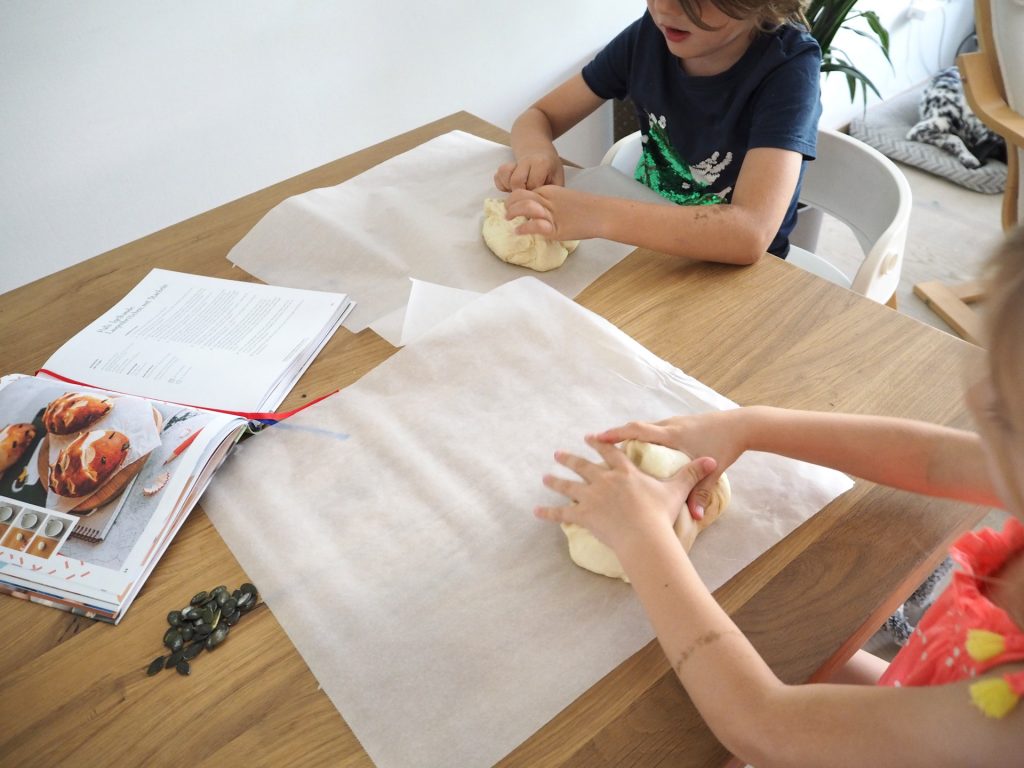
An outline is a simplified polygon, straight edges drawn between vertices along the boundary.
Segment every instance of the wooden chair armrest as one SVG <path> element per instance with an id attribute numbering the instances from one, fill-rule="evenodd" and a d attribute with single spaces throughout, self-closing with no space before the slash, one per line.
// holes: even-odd
<path id="1" fill-rule="evenodd" d="M 1024 117 L 1010 108 L 994 75 L 991 61 L 987 55 L 980 51 L 961 55 L 956 59 L 964 84 L 965 95 L 972 110 L 989 128 L 1003 137 L 1010 143 L 1019 147 L 1024 147 Z"/>

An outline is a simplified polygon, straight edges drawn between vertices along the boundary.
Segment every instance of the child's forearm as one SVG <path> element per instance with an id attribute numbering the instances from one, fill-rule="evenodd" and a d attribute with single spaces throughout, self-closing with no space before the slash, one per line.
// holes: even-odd
<path id="1" fill-rule="evenodd" d="M 640 202 L 619 198 L 595 196 L 593 221 L 598 222 L 599 231 L 594 235 L 662 253 L 704 261 L 745 265 L 754 263 L 765 253 L 777 230 L 777 222 L 765 222 L 740 207 L 727 204 L 703 205 L 678 205 L 672 206 Z"/>
<path id="2" fill-rule="evenodd" d="M 1017 759 L 1024 745 L 1020 736 L 1024 709 L 1016 714 L 1016 722 L 988 718 L 972 706 L 968 680 L 948 685 L 895 688 L 866 685 L 787 685 L 780 681 L 704 586 L 670 527 L 656 537 L 639 540 L 616 550 L 675 673 L 708 726 L 731 753 L 757 766 L 862 765 L 1005 765 Z"/>
<path id="3" fill-rule="evenodd" d="M 923 494 L 997 506 L 1002 505 L 992 485 L 980 439 L 975 433 L 908 419 L 758 407 L 745 409 L 746 449 L 770 452 L 833 468 L 870 481 Z"/>
<path id="4" fill-rule="evenodd" d="M 552 153 L 557 155 L 553 142 L 555 137 L 552 125 L 546 114 L 534 105 L 521 114 L 513 123 L 510 141 L 514 156 L 519 159 L 526 155 L 537 153 Z"/>
<path id="5" fill-rule="evenodd" d="M 664 535 L 655 542 L 627 551 L 617 552 L 646 611 L 667 659 L 705 721 L 718 738 L 731 752 L 748 760 L 754 759 L 754 750 L 770 749 L 761 736 L 762 729 L 757 725 L 770 710 L 769 701 L 784 687 L 729 617 L 706 590 L 671 529 L 666 528 Z"/>

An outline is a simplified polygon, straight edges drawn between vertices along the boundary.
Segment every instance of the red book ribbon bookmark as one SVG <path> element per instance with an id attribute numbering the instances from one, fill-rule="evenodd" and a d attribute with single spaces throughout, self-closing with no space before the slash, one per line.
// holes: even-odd
<path id="1" fill-rule="evenodd" d="M 261 422 L 265 425 L 271 425 L 284 420 L 340 391 L 334 390 L 294 409 L 284 412 L 246 412 L 198 406 L 192 404 L 167 401 L 171 404 L 242 417 L 249 421 Z M 87 383 L 74 380 L 53 372 L 47 369 L 39 369 L 35 375 L 43 374 L 47 376 L 72 385 L 86 387 L 102 391 L 109 391 L 119 395 L 137 396 L 130 393 L 121 392 L 114 390 L 103 390 Z"/>

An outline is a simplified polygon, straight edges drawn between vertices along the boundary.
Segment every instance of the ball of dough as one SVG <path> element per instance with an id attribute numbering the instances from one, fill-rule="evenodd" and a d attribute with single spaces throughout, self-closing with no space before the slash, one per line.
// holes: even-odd
<path id="1" fill-rule="evenodd" d="M 583 568 L 602 575 L 630 582 L 612 549 L 604 544 L 585 528 L 574 523 L 563 523 L 561 527 L 567 536 L 570 556 L 574 563 Z M 630 439 L 623 444 L 622 449 L 633 463 L 644 472 L 659 479 L 666 479 L 672 476 L 692 460 L 686 454 L 664 446 Z M 686 552 L 690 550 L 699 532 L 715 521 L 725 509 L 731 498 L 731 491 L 728 479 L 723 472 L 712 491 L 710 503 L 706 506 L 704 517 L 701 521 L 694 521 L 686 508 L 682 510 L 673 527 Z"/>
<path id="2" fill-rule="evenodd" d="M 579 241 L 564 241 L 550 240 L 540 235 L 520 235 L 515 233 L 515 228 L 527 220 L 521 216 L 506 220 L 506 208 L 504 200 L 488 197 L 484 202 L 484 216 L 482 234 L 485 242 L 492 252 L 505 262 L 543 272 L 560 267 L 565 261 L 568 255 L 576 249 Z"/>

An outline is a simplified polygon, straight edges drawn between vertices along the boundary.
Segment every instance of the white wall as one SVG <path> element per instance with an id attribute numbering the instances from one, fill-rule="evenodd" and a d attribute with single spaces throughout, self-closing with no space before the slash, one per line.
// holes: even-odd
<path id="1" fill-rule="evenodd" d="M 0 0 L 0 293 L 428 121 L 464 108 L 507 129 L 523 107 L 582 66 L 594 51 L 645 9 L 643 0 L 527 0 L 496 6 L 474 0 L 432 0 L 426 3 L 378 3 L 367 0 Z M 894 33 L 894 62 L 901 71 L 897 78 L 874 50 L 864 49 L 864 65 L 887 96 L 905 89 L 947 62 L 970 26 L 970 0 L 953 0 L 927 19 L 904 24 L 898 19 L 909 2 L 879 0 L 861 5 L 878 10 Z M 584 164 L 597 162 L 612 137 L 607 107 L 558 142 L 562 154 Z M 844 83 L 835 76 L 826 85 L 826 124 L 840 124 L 852 114 Z M 941 46 L 937 38 L 943 16 L 946 24 Z M 851 35 L 851 52 L 860 40 Z"/>
<path id="2" fill-rule="evenodd" d="M 935 0 L 935 7 L 922 18 L 910 18 L 907 9 L 913 4 L 908 0 L 860 0 L 855 9 L 875 11 L 890 34 L 890 52 L 891 66 L 873 43 L 854 33 L 842 31 L 833 45 L 846 51 L 849 57 L 872 79 L 884 98 L 903 92 L 922 83 L 938 70 L 953 64 L 958 46 L 973 29 L 973 0 Z M 843 125 L 862 112 L 863 106 L 859 90 L 856 102 L 851 104 L 845 76 L 832 74 L 823 81 L 823 101 L 825 109 L 821 124 L 833 127 Z M 863 31 L 868 28 L 861 20 L 852 24 Z M 872 95 L 867 104 L 877 103 L 878 99 Z"/>

